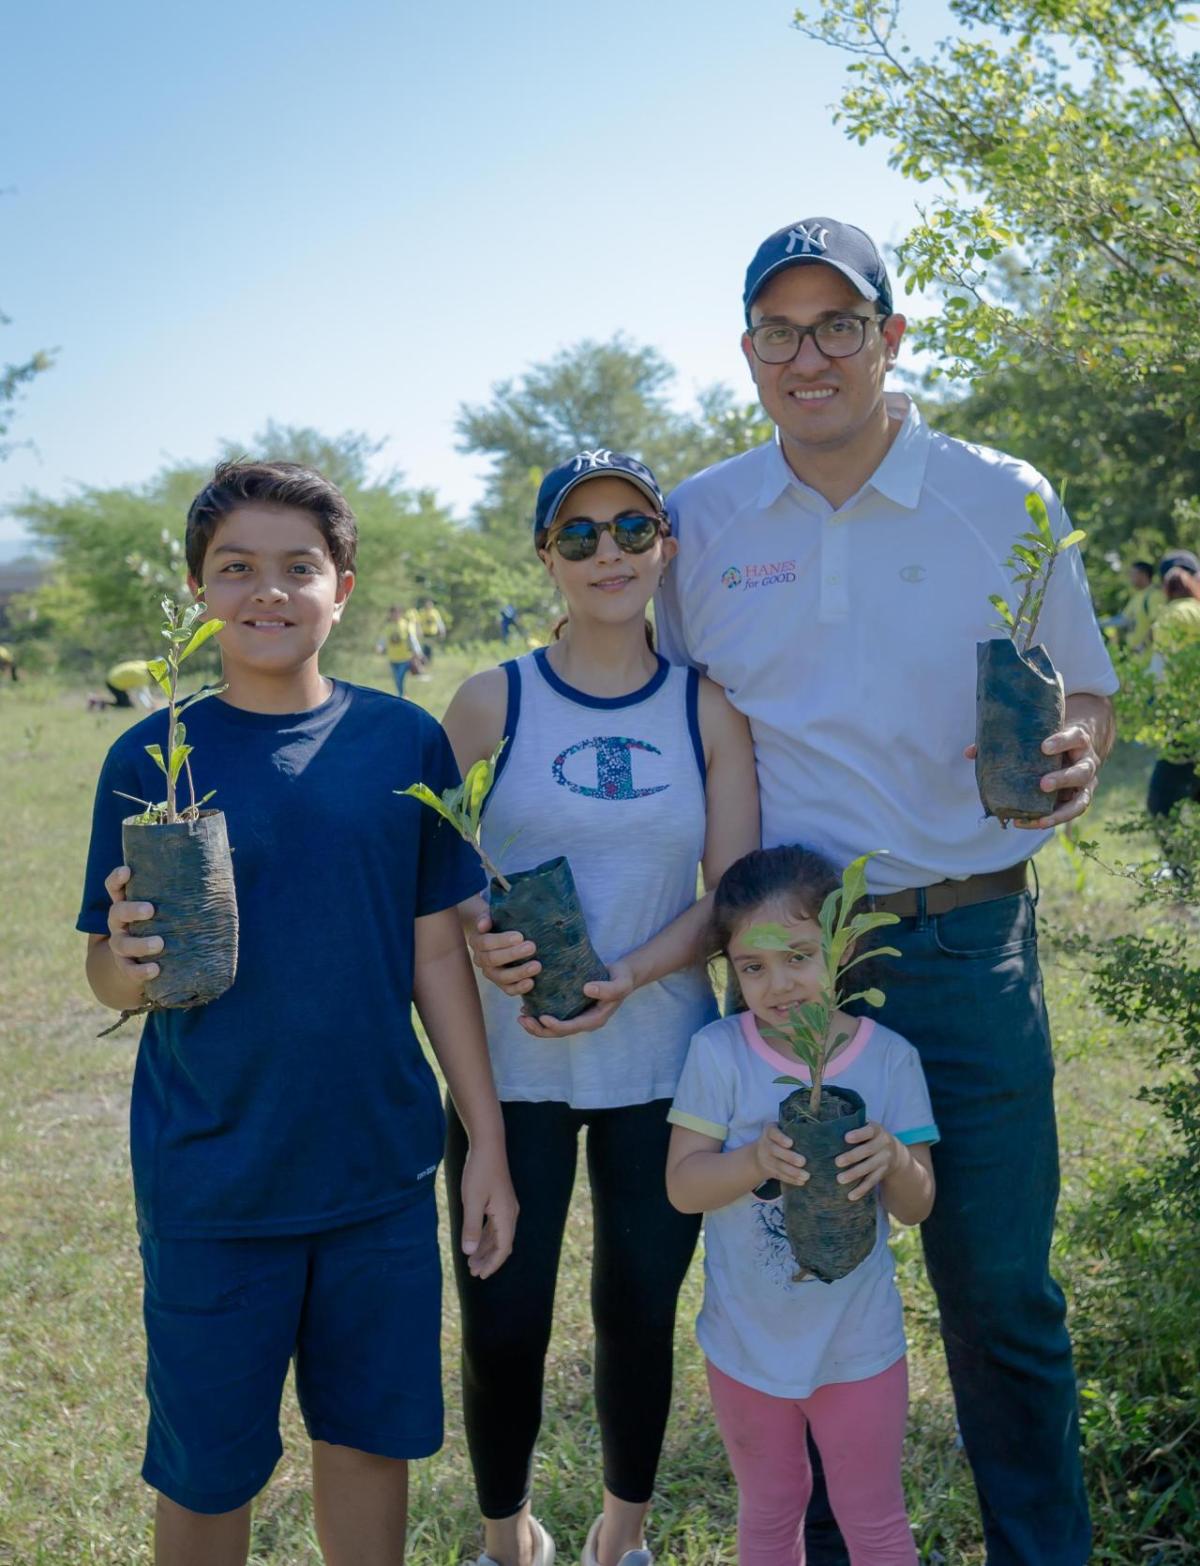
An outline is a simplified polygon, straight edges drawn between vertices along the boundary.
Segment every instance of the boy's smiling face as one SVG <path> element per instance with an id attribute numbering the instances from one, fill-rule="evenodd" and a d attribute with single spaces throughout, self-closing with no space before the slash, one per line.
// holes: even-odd
<path id="1" fill-rule="evenodd" d="M 354 584 L 353 571 L 338 572 L 314 514 L 296 507 L 248 502 L 220 520 L 205 553 L 203 567 L 205 600 L 212 615 L 227 622 L 218 636 L 227 676 L 239 673 L 284 678 L 297 674 L 314 659 L 341 615 Z M 199 592 L 199 584 L 190 577 L 191 590 Z"/>

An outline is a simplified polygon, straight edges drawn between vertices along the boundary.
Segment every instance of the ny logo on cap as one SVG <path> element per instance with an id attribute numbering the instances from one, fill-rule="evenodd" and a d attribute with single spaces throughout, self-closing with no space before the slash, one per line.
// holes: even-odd
<path id="1" fill-rule="evenodd" d="M 611 466 L 613 461 L 613 452 L 607 448 L 602 448 L 595 451 L 584 451 L 578 454 L 574 461 L 573 467 L 576 474 L 586 468 L 594 468 Z"/>
<path id="2" fill-rule="evenodd" d="M 826 251 L 829 232 L 827 228 L 814 223 L 810 227 L 800 223 L 788 231 L 788 243 L 784 254 L 807 255 Z M 799 245 L 798 251 L 794 248 Z"/>

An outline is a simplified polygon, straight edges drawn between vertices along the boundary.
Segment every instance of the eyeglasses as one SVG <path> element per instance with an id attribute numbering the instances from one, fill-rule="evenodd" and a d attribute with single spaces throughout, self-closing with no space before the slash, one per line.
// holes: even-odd
<path id="1" fill-rule="evenodd" d="M 854 312 L 828 318 L 809 326 L 802 327 L 779 321 L 761 323 L 748 333 L 755 356 L 763 363 L 782 364 L 790 362 L 798 356 L 806 338 L 811 335 L 819 351 L 827 358 L 846 358 L 857 354 L 864 345 L 867 326 L 872 322 L 881 326 L 889 318 L 885 315 L 866 316 Z"/>
<path id="2" fill-rule="evenodd" d="M 554 546 L 565 560 L 575 562 L 587 559 L 595 554 L 601 531 L 608 529 L 621 552 L 639 554 L 650 549 L 658 538 L 664 518 L 658 515 L 629 514 L 610 521 L 597 522 L 586 518 L 572 519 L 551 532 L 546 542 L 546 548 Z"/>

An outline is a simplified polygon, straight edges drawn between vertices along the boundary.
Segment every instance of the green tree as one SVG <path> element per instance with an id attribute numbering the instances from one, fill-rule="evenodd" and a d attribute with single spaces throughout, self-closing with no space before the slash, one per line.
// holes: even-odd
<path id="1" fill-rule="evenodd" d="M 1178 421 L 1139 399 L 1052 360 L 980 376 L 963 396 L 945 397 L 945 385 L 928 387 L 919 397 L 930 421 L 948 434 L 1017 454 L 1067 488 L 1072 519 L 1087 531 L 1086 549 L 1097 606 L 1105 613 L 1115 610 L 1128 591 L 1123 570 L 1109 570 L 1104 560 L 1157 559 L 1169 545 L 1200 548 L 1200 525 L 1188 501 L 1200 492 L 1200 448 L 1181 447 Z"/>
<path id="2" fill-rule="evenodd" d="M 586 340 L 531 368 L 521 378 L 497 383 L 487 404 L 461 407 L 458 420 L 459 450 L 492 459 L 492 470 L 476 517 L 483 533 L 504 538 L 515 550 L 528 548 L 537 489 L 545 471 L 579 450 L 605 447 L 634 454 L 650 466 L 666 490 L 690 473 L 763 441 L 771 429 L 757 405 L 740 405 L 729 388 L 717 385 L 700 392 L 695 412 L 678 412 L 668 399 L 676 373 L 655 348 L 636 345 L 620 334 L 604 344 Z"/>
<path id="3" fill-rule="evenodd" d="M 92 672 L 114 659 L 157 646 L 159 601 L 163 591 L 186 594 L 182 541 L 187 507 L 212 469 L 183 463 L 165 469 L 144 485 L 106 490 L 87 488 L 63 502 L 34 495 L 13 509 L 54 559 L 51 578 L 31 599 L 36 615 L 27 633 L 50 649 L 67 668 Z M 351 651 L 367 651 L 375 642 L 391 601 L 411 603 L 422 590 L 438 595 L 462 634 L 484 634 L 485 625 L 471 625 L 480 568 L 477 537 L 454 522 L 430 491 L 409 491 L 397 472 L 372 480 L 370 466 L 380 447 L 354 431 L 331 439 L 313 430 L 269 426 L 246 447 L 226 443 L 222 456 L 268 456 L 315 465 L 343 488 L 360 522 L 359 580 L 338 633 L 339 644 Z"/>
<path id="4" fill-rule="evenodd" d="M 940 284 L 950 292 L 943 312 L 918 327 L 922 346 L 938 351 L 950 373 L 967 376 L 1042 355 L 1145 392 L 1155 406 L 1195 420 L 1200 372 L 1200 55 L 1183 56 L 1177 38 L 1184 10 L 1172 0 L 949 0 L 960 35 L 939 44 L 927 60 L 912 54 L 899 29 L 900 0 L 826 0 L 796 12 L 796 27 L 855 56 L 838 114 L 849 136 L 861 143 L 878 134 L 891 142 L 891 163 L 916 181 L 938 178 L 951 185 L 899 248 L 901 266 L 910 286 Z M 1017 246 L 1026 276 L 1025 309 L 991 294 L 996 259 Z"/>
<path id="5" fill-rule="evenodd" d="M 916 345 L 938 356 L 925 384 L 936 399 L 942 375 L 970 388 L 959 398 L 944 383 L 935 416 L 946 431 L 1017 452 L 1057 481 L 1068 478 L 1073 517 L 1088 531 L 1087 552 L 1096 582 L 1118 593 L 1120 577 L 1096 570 L 1103 554 L 1155 554 L 1167 543 L 1191 542 L 1185 502 L 1200 491 L 1200 57 L 1181 51 L 1181 6 L 1163 0 L 949 0 L 959 32 L 921 59 L 904 41 L 900 0 L 823 0 L 796 12 L 796 27 L 852 56 L 838 117 L 859 143 L 879 134 L 891 144 L 891 164 L 916 181 L 942 180 L 951 193 L 932 202 L 898 249 L 906 284 L 942 291 L 943 308 L 914 327 Z"/>

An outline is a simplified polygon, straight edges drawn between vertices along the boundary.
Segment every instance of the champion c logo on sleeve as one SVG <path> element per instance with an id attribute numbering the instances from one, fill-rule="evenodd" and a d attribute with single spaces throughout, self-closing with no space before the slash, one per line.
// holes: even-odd
<path id="1" fill-rule="evenodd" d="M 662 752 L 650 743 L 625 737 L 601 736 L 579 742 L 558 755 L 552 765 L 552 774 L 557 784 L 586 797 L 607 800 L 629 800 L 649 796 L 666 790 L 670 785 L 666 783 L 650 787 L 636 788 L 633 781 L 632 752 L 636 750 L 661 756 Z M 590 786 L 566 776 L 565 764 L 573 755 L 590 750 L 596 751 L 596 786 Z"/>

